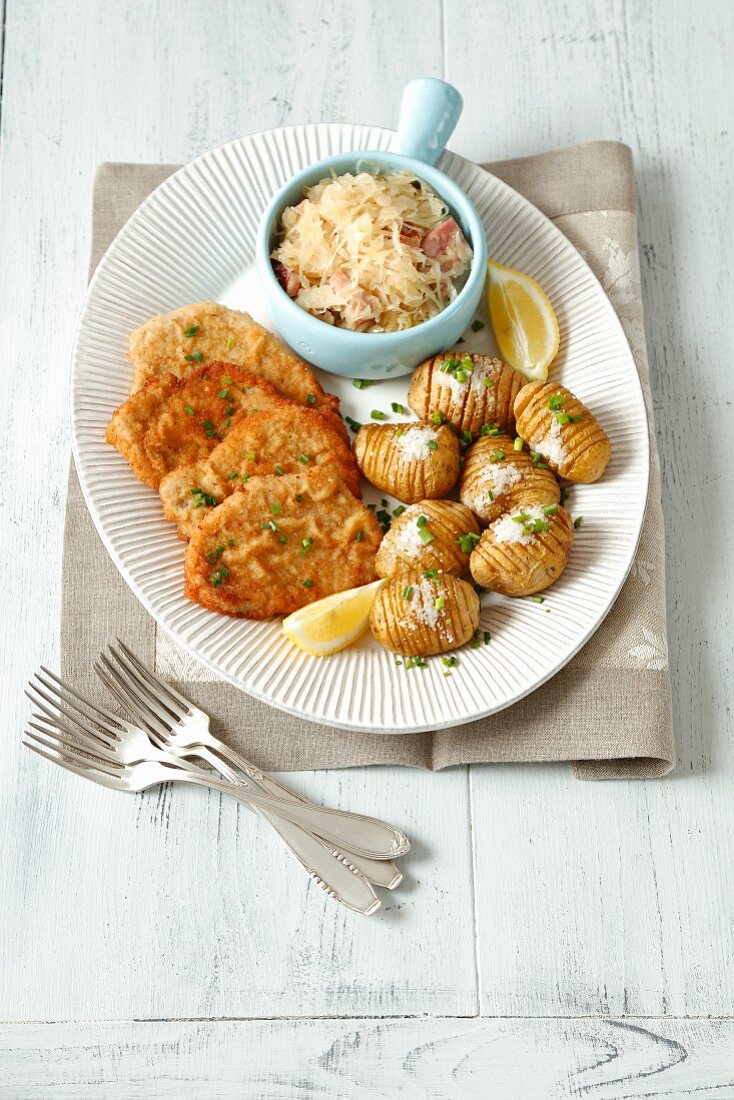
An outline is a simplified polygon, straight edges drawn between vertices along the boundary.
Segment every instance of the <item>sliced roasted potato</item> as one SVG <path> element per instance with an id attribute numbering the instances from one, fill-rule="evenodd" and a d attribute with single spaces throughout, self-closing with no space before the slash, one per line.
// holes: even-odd
<path id="1" fill-rule="evenodd" d="M 376 487 L 390 493 L 402 501 L 410 503 L 426 499 L 438 499 L 446 496 L 458 479 L 460 467 L 460 452 L 458 440 L 449 427 L 422 423 L 365 425 L 360 428 L 354 440 L 354 451 L 357 462 L 364 476 Z"/>
<path id="2" fill-rule="evenodd" d="M 557 503 L 560 499 L 560 488 L 554 474 L 548 469 L 539 467 L 525 447 L 519 451 L 515 449 L 515 441 L 506 435 L 499 434 L 495 436 L 482 436 L 467 449 L 460 484 L 460 499 L 484 525 L 490 523 L 504 512 L 516 510 L 520 505 Z"/>
<path id="3" fill-rule="evenodd" d="M 378 594 L 372 607 L 369 621 L 373 634 L 380 643 L 393 652 L 407 657 L 428 655 L 446 652 L 464 644 L 472 637 L 479 624 L 480 607 L 478 594 L 470 584 L 448 574 L 432 579 L 413 574 L 406 574 L 389 580 Z"/>
<path id="4" fill-rule="evenodd" d="M 514 402 L 517 394 L 526 381 L 522 375 L 498 359 L 479 354 L 464 355 L 454 352 L 428 359 L 417 367 L 412 377 L 408 395 L 408 403 L 415 413 L 424 420 L 450 423 L 458 433 L 469 433 L 474 439 L 478 436 L 483 425 L 495 425 L 503 432 L 513 434 L 515 425 Z"/>
<path id="5" fill-rule="evenodd" d="M 527 596 L 544 590 L 559 577 L 566 565 L 573 540 L 574 529 L 571 517 L 565 509 L 557 504 L 544 505 L 532 505 L 504 514 L 486 529 L 471 556 L 470 565 L 472 576 L 482 587 L 511 596 Z"/>
<path id="6" fill-rule="evenodd" d="M 410 506 L 396 519 L 380 545 L 376 563 L 378 576 L 389 577 L 399 573 L 433 571 L 461 576 L 468 568 L 471 551 L 479 538 L 480 530 L 476 520 L 470 509 L 462 504 L 454 501 L 425 500 Z"/>
<path id="7" fill-rule="evenodd" d="M 518 433 L 545 462 L 562 477 L 576 483 L 593 483 L 601 477 L 611 456 L 611 443 L 596 418 L 582 402 L 567 388 L 547 382 L 537 382 L 523 386 L 515 400 L 515 411 Z"/>

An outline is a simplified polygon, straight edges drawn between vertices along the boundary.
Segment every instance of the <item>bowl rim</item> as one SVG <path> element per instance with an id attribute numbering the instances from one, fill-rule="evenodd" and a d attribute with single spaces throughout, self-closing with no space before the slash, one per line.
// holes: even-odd
<path id="1" fill-rule="evenodd" d="M 483 286 L 486 275 L 487 245 L 482 221 L 474 205 L 462 188 L 439 168 L 389 150 L 359 149 L 329 156 L 314 162 L 294 175 L 278 189 L 263 212 L 256 238 L 256 263 L 268 294 L 276 298 L 279 307 L 284 309 L 309 332 L 339 342 L 408 342 L 418 334 L 430 334 L 452 318 L 477 291 L 477 283 Z M 394 162 L 412 170 L 438 191 L 440 196 L 465 217 L 470 226 L 473 254 L 469 274 L 465 283 L 454 300 L 435 316 L 405 330 L 383 333 L 366 333 L 329 325 L 299 306 L 288 296 L 275 275 L 270 258 L 269 240 L 273 221 L 281 211 L 285 193 L 316 172 L 326 171 L 343 162 L 348 162 L 362 157 L 376 159 L 392 166 Z M 438 179 L 438 184 L 431 183 L 431 175 Z"/>

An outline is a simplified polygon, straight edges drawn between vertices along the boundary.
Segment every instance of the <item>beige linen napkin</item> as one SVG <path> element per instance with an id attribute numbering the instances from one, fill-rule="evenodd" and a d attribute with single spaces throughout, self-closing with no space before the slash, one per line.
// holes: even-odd
<path id="1" fill-rule="evenodd" d="M 335 768 L 371 764 L 401 764 L 435 769 L 466 763 L 570 760 L 578 778 L 661 777 L 672 768 L 674 757 L 666 644 L 664 538 L 658 455 L 651 427 L 651 479 L 646 519 L 634 566 L 613 609 L 589 643 L 545 686 L 503 713 L 445 731 L 397 736 L 362 734 L 325 727 L 287 715 L 241 693 L 182 652 L 154 622 L 122 580 L 99 539 L 85 505 L 73 465 L 70 473 L 64 542 L 61 644 L 63 676 L 92 694 L 100 694 L 91 667 L 102 646 L 117 635 L 212 716 L 214 731 L 266 770 Z M 636 360 L 652 426 L 652 405 L 644 335 L 638 259 L 633 167 L 629 148 L 618 143 L 598 142 L 487 166 L 489 170 L 525 195 L 563 231 L 590 264 L 618 312 Z M 150 191 L 175 170 L 175 166 L 106 164 L 98 169 L 94 187 L 92 271 L 119 228 Z"/>

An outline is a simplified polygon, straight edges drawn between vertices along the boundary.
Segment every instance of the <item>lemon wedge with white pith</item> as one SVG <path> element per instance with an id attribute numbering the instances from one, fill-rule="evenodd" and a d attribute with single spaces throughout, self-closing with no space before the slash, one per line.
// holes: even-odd
<path id="1" fill-rule="evenodd" d="M 314 656 L 326 656 L 340 651 L 355 642 L 366 629 L 371 608 L 378 591 L 386 583 L 383 578 L 370 584 L 335 594 L 310 604 L 293 613 L 284 620 L 282 625 L 283 633 L 296 645 L 307 653 Z"/>
<path id="2" fill-rule="evenodd" d="M 534 280 L 524 273 L 489 260 L 487 273 L 486 294 L 489 315 L 500 355 L 508 364 L 532 380 L 545 380 L 548 376 L 548 369 L 559 349 L 560 336 L 558 323 L 551 303 L 544 291 Z"/>

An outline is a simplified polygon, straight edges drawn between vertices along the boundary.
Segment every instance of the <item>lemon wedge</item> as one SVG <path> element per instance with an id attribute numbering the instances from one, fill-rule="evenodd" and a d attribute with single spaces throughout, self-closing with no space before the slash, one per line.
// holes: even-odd
<path id="1" fill-rule="evenodd" d="M 534 280 L 524 273 L 489 260 L 488 265 L 486 289 L 487 304 L 493 330 L 501 357 L 511 366 L 533 380 L 545 380 L 548 376 L 548 369 L 559 349 L 560 336 L 558 323 L 552 306 L 545 292 Z"/>
<path id="2" fill-rule="evenodd" d="M 287 617 L 282 624 L 283 633 L 296 645 L 307 653 L 314 656 L 326 656 L 344 649 L 358 639 L 367 627 L 369 614 L 374 600 L 381 587 L 386 583 L 383 578 L 370 584 L 331 595 L 308 605 Z"/>

